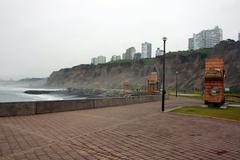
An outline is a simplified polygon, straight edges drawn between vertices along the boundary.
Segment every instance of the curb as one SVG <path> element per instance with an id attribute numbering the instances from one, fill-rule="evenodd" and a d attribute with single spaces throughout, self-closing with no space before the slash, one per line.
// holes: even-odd
<path id="1" fill-rule="evenodd" d="M 176 109 L 179 109 L 185 106 L 178 106 L 170 109 L 165 110 L 165 112 L 170 112 Z"/>
<path id="2" fill-rule="evenodd" d="M 228 107 L 240 107 L 240 104 L 228 104 Z"/>

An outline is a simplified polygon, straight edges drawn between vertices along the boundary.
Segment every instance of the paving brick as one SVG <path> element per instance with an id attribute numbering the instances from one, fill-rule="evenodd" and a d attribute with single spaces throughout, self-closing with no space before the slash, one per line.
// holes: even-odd
<path id="1" fill-rule="evenodd" d="M 221 160 L 228 159 L 240 159 L 240 122 L 203 117 L 193 116 L 189 116 L 171 113 L 164 113 L 160 112 L 161 102 L 149 102 L 151 103 L 138 104 L 108 108 L 104 108 L 76 111 L 17 117 L 10 117 L 0 118 L 0 159 L 19 160 L 45 160 L 49 159 L 54 160 L 84 160 L 121 159 L 125 160 L 132 159 L 142 160 L 155 159 L 175 159 L 184 160 L 207 159 L 217 159 Z M 202 101 L 186 98 L 170 98 L 166 103 L 166 109 L 181 105 L 187 105 L 200 104 Z"/>
<path id="2" fill-rule="evenodd" d="M 0 125 L 0 157 L 6 156 L 11 154 L 16 153 L 34 148 L 35 147 L 37 147 L 51 143 L 51 141 L 47 139 L 44 139 L 38 136 L 14 129 L 10 127 L 6 126 Z"/>

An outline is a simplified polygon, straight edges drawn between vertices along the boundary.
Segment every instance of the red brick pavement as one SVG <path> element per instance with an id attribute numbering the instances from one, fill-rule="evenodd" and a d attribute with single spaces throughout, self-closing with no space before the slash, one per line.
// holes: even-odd
<path id="1" fill-rule="evenodd" d="M 161 102 L 152 102 L 148 103 L 97 109 L 76 111 L 28 116 L 0 118 L 0 159 L 19 160 L 46 160 L 50 159 L 55 160 L 68 160 L 81 159 L 85 160 L 100 159 L 157 159 L 180 159 L 184 160 L 205 159 L 233 159 L 240 160 L 240 122 L 203 117 L 189 116 L 171 113 L 160 113 L 160 106 Z M 172 98 L 166 101 L 167 108 L 182 105 L 200 104 L 200 102 L 196 100 L 184 98 Z"/>

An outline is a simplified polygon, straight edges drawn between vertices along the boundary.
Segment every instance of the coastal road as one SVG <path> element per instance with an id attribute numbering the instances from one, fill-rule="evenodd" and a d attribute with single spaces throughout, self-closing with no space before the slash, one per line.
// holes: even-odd
<path id="1" fill-rule="evenodd" d="M 0 160 L 19 160 L 49 160 L 72 160 L 117 159 L 157 160 L 162 159 L 174 159 L 183 160 L 208 159 L 229 160 L 240 159 L 240 122 L 206 117 L 184 115 L 167 112 L 164 113 L 160 112 L 161 106 L 161 101 L 147 103 L 105 108 L 56 113 L 38 115 L 0 118 Z M 171 97 L 166 102 L 166 108 L 169 109 L 178 106 L 203 104 L 200 100 L 179 97 L 177 98 Z"/>

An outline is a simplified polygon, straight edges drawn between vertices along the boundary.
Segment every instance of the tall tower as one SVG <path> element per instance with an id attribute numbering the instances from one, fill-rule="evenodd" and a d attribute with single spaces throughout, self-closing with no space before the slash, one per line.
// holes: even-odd
<path id="1" fill-rule="evenodd" d="M 193 50 L 194 48 L 194 38 L 189 38 L 188 41 L 188 48 L 189 50 Z"/>
<path id="2" fill-rule="evenodd" d="M 130 60 L 134 58 L 134 54 L 136 53 L 136 49 L 133 47 L 131 47 L 127 49 L 125 54 L 124 55 L 124 59 L 126 59 Z"/>
<path id="3" fill-rule="evenodd" d="M 193 34 L 193 38 L 189 38 L 189 49 L 190 51 L 193 47 L 194 50 L 202 48 L 212 48 L 221 41 L 222 41 L 223 37 L 223 33 L 222 29 L 217 26 L 214 29 L 204 30 L 196 34 Z"/>
<path id="4" fill-rule="evenodd" d="M 151 58 L 152 50 L 152 44 L 147 42 L 143 42 L 145 43 L 142 43 L 142 54 L 141 58 Z"/>

